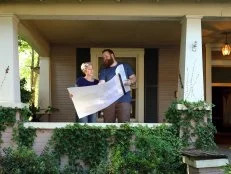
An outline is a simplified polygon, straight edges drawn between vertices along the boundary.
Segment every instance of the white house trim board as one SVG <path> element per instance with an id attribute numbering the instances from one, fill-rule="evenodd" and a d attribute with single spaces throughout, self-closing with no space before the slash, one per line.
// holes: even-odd
<path id="1" fill-rule="evenodd" d="M 231 67 L 231 60 L 226 60 L 222 59 L 224 60 L 212 60 L 212 66 L 215 67 Z"/>
<path id="2" fill-rule="evenodd" d="M 50 81 L 51 83 L 50 63 L 50 58 L 48 57 L 40 57 L 40 66 L 39 83 L 39 107 L 42 109 L 47 109 L 48 106 L 51 106 L 51 86 Z"/>
<path id="3" fill-rule="evenodd" d="M 144 77 L 144 49 L 139 48 L 135 49 L 131 48 L 112 48 L 117 58 L 118 57 L 129 57 L 136 58 L 136 70 L 137 84 L 136 106 L 136 115 L 135 117 L 137 122 L 144 122 Z M 105 48 L 91 48 L 91 61 L 93 65 L 95 72 L 97 78 L 98 78 L 98 74 L 97 73 L 99 70 L 98 63 L 99 57 L 102 57 L 102 50 Z"/>
<path id="4" fill-rule="evenodd" d="M 70 126 L 76 124 L 72 122 L 58 122 L 60 123 L 54 122 L 25 122 L 24 124 L 25 128 L 34 127 L 32 128 L 39 129 L 50 129 L 61 128 L 65 128 L 66 126 Z M 141 126 L 146 126 L 150 128 L 155 128 L 159 126 L 166 125 L 166 126 L 170 126 L 173 124 L 167 123 L 132 123 L 128 124 L 132 127 Z M 79 123 L 77 124 L 83 125 L 87 124 L 89 126 L 96 126 L 104 128 L 107 128 L 107 126 L 116 126 L 118 128 L 125 124 L 126 123 Z"/>
<path id="5" fill-rule="evenodd" d="M 215 87 L 231 87 L 231 83 L 212 83 L 212 85 L 210 86 Z"/>
<path id="6" fill-rule="evenodd" d="M 183 156 L 183 162 L 187 164 L 196 168 L 211 168 L 220 167 L 224 166 L 229 163 L 229 160 L 227 158 L 215 159 L 199 160 L 195 160 L 188 158 L 190 157 Z"/>
<path id="7" fill-rule="evenodd" d="M 201 22 L 201 16 L 195 16 L 197 15 L 193 16 L 185 16 L 185 17 L 182 21 L 181 45 L 180 56 L 180 64 L 179 71 L 180 69 L 179 83 L 181 84 L 178 89 L 179 93 L 179 98 L 182 99 L 190 101 L 195 101 L 204 100 L 204 91 L 203 70 L 202 49 L 202 45 Z"/>
<path id="8" fill-rule="evenodd" d="M 0 12 L 9 13 L 15 13 L 21 19 L 50 19 L 71 18 L 76 20 L 78 16 L 87 16 L 92 19 L 96 19 L 96 15 L 98 17 L 102 16 L 101 18 L 105 20 L 109 16 L 117 16 L 121 18 L 125 16 L 134 17 L 140 16 L 145 17 L 165 17 L 169 16 L 176 17 L 181 17 L 187 14 L 197 14 L 205 16 L 214 17 L 231 17 L 231 8 L 230 3 L 194 3 L 196 2 L 188 3 L 176 3 L 172 2 L 168 3 L 137 3 L 133 2 L 129 3 L 116 3 L 112 0 L 104 3 L 97 3 L 97 1 L 89 2 L 77 3 L 79 2 L 73 3 L 64 2 L 60 3 L 56 2 L 47 4 L 45 0 L 37 3 L 6 3 L 0 7 Z"/>
<path id="9" fill-rule="evenodd" d="M 212 103 L 212 84 L 211 86 L 212 82 L 212 66 L 211 63 L 212 65 L 211 61 L 212 61 L 211 51 L 212 53 L 211 46 L 210 44 L 206 44 L 206 100 L 208 103 Z"/>
<path id="10" fill-rule="evenodd" d="M 0 104 L 1 106 L 6 105 L 13 105 L 17 103 L 17 105 L 21 105 L 20 90 L 19 64 L 18 53 L 18 21 L 17 17 L 10 15 L 8 16 L 0 16 L 0 31 L 1 35 L 0 50 Z M 7 67 L 8 71 L 6 72 Z"/>

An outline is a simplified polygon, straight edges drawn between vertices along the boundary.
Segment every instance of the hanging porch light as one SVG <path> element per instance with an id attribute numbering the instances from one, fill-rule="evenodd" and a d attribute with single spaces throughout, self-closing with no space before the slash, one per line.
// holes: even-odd
<path id="1" fill-rule="evenodd" d="M 231 49 L 229 44 L 228 43 L 227 38 L 228 32 L 225 33 L 226 37 L 226 41 L 225 44 L 222 48 L 222 54 L 223 56 L 227 56 L 230 55 Z"/>

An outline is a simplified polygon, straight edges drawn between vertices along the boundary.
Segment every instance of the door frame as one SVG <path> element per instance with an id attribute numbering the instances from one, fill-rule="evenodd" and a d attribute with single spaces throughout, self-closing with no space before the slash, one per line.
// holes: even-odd
<path id="1" fill-rule="evenodd" d="M 144 49 L 142 48 L 111 48 L 114 52 L 116 57 L 130 57 L 128 58 L 134 57 L 136 60 L 136 73 L 137 81 L 136 88 L 137 86 L 136 97 L 136 106 L 135 113 L 136 111 L 135 117 L 136 119 L 130 121 L 133 122 L 138 122 L 143 123 L 144 121 Z M 99 67 L 98 66 L 99 57 L 102 57 L 102 50 L 106 49 L 104 48 L 92 48 L 90 49 L 91 57 L 91 61 L 95 71 L 95 77 L 98 78 Z"/>

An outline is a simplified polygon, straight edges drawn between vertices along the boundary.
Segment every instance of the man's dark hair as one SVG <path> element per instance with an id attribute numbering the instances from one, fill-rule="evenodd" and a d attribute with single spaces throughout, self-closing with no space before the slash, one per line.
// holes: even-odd
<path id="1" fill-rule="evenodd" d="M 105 49 L 101 52 L 103 53 L 106 52 L 110 52 L 108 53 L 115 55 L 113 51 L 110 49 Z"/>

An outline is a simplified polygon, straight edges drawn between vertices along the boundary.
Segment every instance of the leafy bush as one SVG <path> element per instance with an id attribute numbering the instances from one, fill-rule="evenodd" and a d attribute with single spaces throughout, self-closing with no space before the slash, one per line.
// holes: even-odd
<path id="1" fill-rule="evenodd" d="M 98 128 L 76 124 L 73 126 L 68 126 L 68 127 L 55 130 L 51 143 L 56 153 L 60 156 L 67 155 L 69 159 L 69 163 L 63 170 L 67 173 L 83 173 L 100 174 L 109 173 L 116 174 L 125 173 L 123 174 L 138 173 L 175 174 L 185 173 L 186 170 L 181 158 L 180 152 L 182 145 L 180 140 L 176 135 L 172 128 L 173 127 L 162 126 L 155 128 L 150 128 L 141 126 L 137 127 L 131 127 L 126 124 L 119 128 L 112 127 L 102 128 L 96 127 Z"/>
<path id="2" fill-rule="evenodd" d="M 112 150 L 111 162 L 111 166 L 109 167 L 109 171 L 113 173 L 122 173 L 126 174 L 135 173 L 144 173 L 167 174 L 176 174 L 185 173 L 185 167 L 181 160 L 180 152 L 181 148 L 181 143 L 179 139 L 175 135 L 172 131 L 171 127 L 163 126 L 152 129 L 145 127 L 133 128 L 135 137 L 128 151 L 124 149 L 123 145 L 119 144 L 115 144 L 115 146 Z M 131 148 L 133 145 L 134 149 Z"/>
<path id="3" fill-rule="evenodd" d="M 24 146 L 30 148 L 32 148 L 36 135 L 36 129 L 31 127 L 27 128 L 24 127 L 22 123 L 19 123 L 18 126 L 13 129 L 13 139 L 17 144 L 19 147 Z"/>
<path id="4" fill-rule="evenodd" d="M 73 124 L 75 125 L 55 129 L 52 138 L 42 154 L 39 156 L 30 148 L 32 144 L 32 138 L 25 141 L 28 143 L 22 143 L 23 137 L 31 136 L 27 132 L 31 130 L 21 127 L 17 127 L 20 129 L 16 135 L 16 139 L 19 146 L 17 150 L 12 148 L 4 149 L 4 155 L 0 160 L 0 173 L 5 174 L 17 174 L 27 173 L 34 174 L 43 174 L 47 173 L 52 174 L 64 173 L 97 174 L 134 174 L 152 173 L 159 174 L 182 174 L 186 172 L 185 164 L 182 163 L 180 152 L 182 148 L 182 144 L 175 131 L 172 126 L 162 126 L 149 128 L 144 126 L 132 127 L 127 124 L 124 124 L 120 127 L 109 126 L 105 128 L 89 126 L 87 125 Z M 59 164 L 62 156 L 67 156 L 68 160 L 66 165 Z M 63 169 L 59 167 L 64 166 Z"/>
<path id="5" fill-rule="evenodd" d="M 35 173 L 33 174 L 40 173 L 44 170 L 45 164 L 40 161 L 38 156 L 32 150 L 25 147 L 20 147 L 20 148 L 15 150 L 11 148 L 4 149 L 4 156 L 2 159 L 1 163 L 1 167 L 3 171 L 3 173 L 10 174 L 14 174 Z"/>
<path id="6" fill-rule="evenodd" d="M 190 102 L 181 100 L 179 101 L 175 101 L 171 104 L 166 113 L 166 118 L 168 122 L 172 123 L 175 130 L 178 131 L 178 135 L 180 135 L 180 128 L 181 130 L 181 137 L 183 144 L 184 147 L 194 147 L 198 149 L 206 150 L 210 151 L 216 149 L 216 145 L 214 141 L 214 134 L 216 133 L 216 129 L 214 125 L 212 123 L 212 117 L 211 112 L 212 111 L 207 108 L 212 108 L 213 105 L 211 105 L 203 101 L 194 102 Z M 177 108 L 178 103 L 183 105 L 188 109 L 178 110 Z M 196 140 L 194 143 L 192 140 L 194 137 Z M 205 124 L 205 118 L 207 118 L 207 122 Z"/>
<path id="7" fill-rule="evenodd" d="M 21 99 L 22 103 L 27 103 L 31 102 L 32 97 L 32 93 L 34 93 L 30 91 L 25 88 L 26 83 L 27 83 L 25 78 L 24 78 L 20 80 L 20 87 Z"/>
<path id="8" fill-rule="evenodd" d="M 225 174 L 231 174 L 231 164 L 227 164 L 224 168 Z"/>
<path id="9" fill-rule="evenodd" d="M 4 150 L 4 155 L 0 160 L 0 171 L 4 174 L 27 174 L 25 173 L 34 174 L 48 174 L 46 173 L 53 174 L 57 174 L 58 172 L 58 164 L 52 154 L 46 153 L 40 156 L 36 155 L 34 151 L 29 148 L 23 146 L 16 149 L 9 148 L 5 149 Z"/>
<path id="10" fill-rule="evenodd" d="M 0 143 L 2 143 L 1 136 L 2 138 L 2 132 L 4 132 L 6 130 L 7 126 L 13 126 L 16 122 L 16 113 L 19 112 L 20 114 L 21 120 L 26 121 L 28 120 L 30 112 L 28 108 L 25 107 L 21 109 L 17 108 L 1 107 L 0 105 Z"/>

